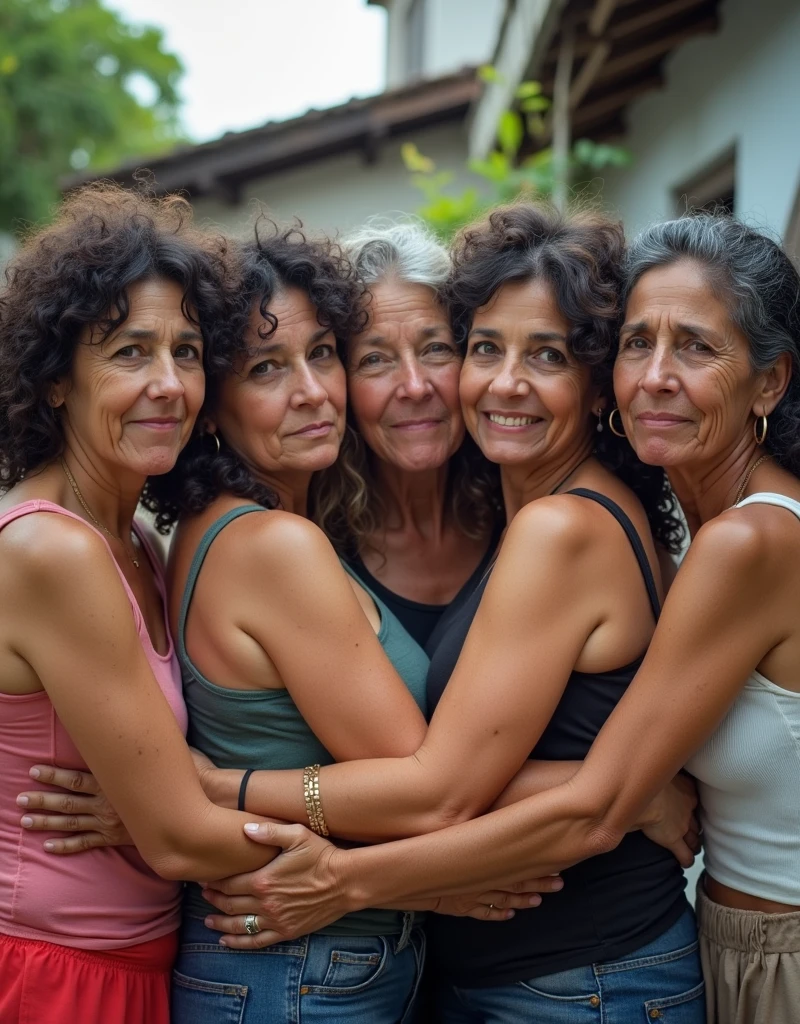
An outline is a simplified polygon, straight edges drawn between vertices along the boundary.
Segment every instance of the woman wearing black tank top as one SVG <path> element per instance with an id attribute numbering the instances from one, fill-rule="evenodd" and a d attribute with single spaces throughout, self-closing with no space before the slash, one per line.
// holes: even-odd
<path id="1" fill-rule="evenodd" d="M 332 834 L 363 842 L 433 831 L 562 782 L 571 776 L 632 678 L 651 637 L 659 607 L 659 572 L 653 536 L 671 550 L 681 538 L 662 470 L 642 466 L 604 422 L 617 319 L 622 236 L 620 228 L 595 217 L 568 221 L 529 205 L 500 210 L 463 235 L 457 246 L 450 296 L 457 336 L 466 346 L 460 389 L 467 427 L 486 456 L 499 464 L 509 527 L 493 567 L 472 599 L 453 614 L 434 654 L 428 692 L 439 704 L 422 747 L 412 758 L 350 762 L 321 769 L 321 806 Z M 595 1021 L 602 1003 L 608 1024 L 623 1024 L 669 1006 L 673 1021 L 699 1023 L 703 1018 L 702 989 L 693 917 L 684 896 L 681 866 L 673 854 L 637 831 L 614 852 L 565 871 L 563 892 L 546 897 L 540 909 L 501 926 L 441 918 L 433 927 L 434 971 L 440 998 L 438 1021 Z M 241 934 L 244 913 L 258 912 L 263 935 L 228 940 L 246 947 L 262 946 L 326 919 L 337 899 L 285 857 L 265 876 L 272 881 L 263 906 L 240 894 L 260 888 L 259 877 L 231 881 L 217 905 L 235 916 L 214 918 L 214 927 Z M 247 797 L 250 810 L 296 821 L 305 821 L 302 780 L 296 772 L 253 775 Z M 649 833 L 687 862 L 692 856 L 682 839 L 690 817 L 685 811 L 679 831 Z M 640 824 L 656 824 L 660 810 Z"/>

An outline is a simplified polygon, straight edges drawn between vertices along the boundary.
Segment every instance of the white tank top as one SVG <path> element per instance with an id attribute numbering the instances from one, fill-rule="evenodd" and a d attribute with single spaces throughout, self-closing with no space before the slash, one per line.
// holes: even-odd
<path id="1" fill-rule="evenodd" d="M 698 779 L 704 840 L 705 865 L 710 875 L 722 884 L 768 900 L 800 906 L 800 693 L 783 689 L 756 671 L 750 676 L 734 704 L 711 738 L 695 754 L 685 767 Z M 758 503 L 776 505 L 791 511 L 800 519 L 800 502 L 777 493 L 759 492 L 740 502 L 738 507 Z"/>

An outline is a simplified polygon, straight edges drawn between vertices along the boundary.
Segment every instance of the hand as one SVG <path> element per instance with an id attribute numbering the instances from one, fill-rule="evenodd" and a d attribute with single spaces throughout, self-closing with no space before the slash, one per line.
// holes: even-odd
<path id="1" fill-rule="evenodd" d="M 656 843 L 670 850 L 684 868 L 692 867 L 695 856 L 701 849 L 700 828 L 695 812 L 698 801 L 696 786 L 691 777 L 680 772 L 650 804 L 643 815 L 640 827 L 646 836 Z"/>
<path id="2" fill-rule="evenodd" d="M 80 771 L 40 765 L 31 769 L 30 775 L 39 782 L 69 791 L 68 793 L 56 793 L 42 790 L 22 793 L 17 798 L 17 805 L 26 811 L 20 822 L 28 830 L 67 831 L 77 833 L 65 839 L 48 839 L 43 845 L 47 852 L 58 854 L 71 854 L 101 847 L 133 845 L 132 840 L 116 812 L 105 797 L 93 775 Z M 39 810 L 49 812 L 45 814 L 31 813 Z"/>
<path id="3" fill-rule="evenodd" d="M 542 899 L 539 893 L 556 892 L 563 888 L 563 880 L 558 876 L 549 876 L 542 878 L 516 884 L 512 890 L 496 890 L 478 894 L 465 894 L 453 896 L 439 897 L 432 909 L 437 913 L 453 916 L 466 916 L 485 921 L 498 921 L 507 920 L 514 916 L 514 909 L 527 909 L 541 905 Z"/>
<path id="4" fill-rule="evenodd" d="M 226 933 L 219 943 L 231 948 L 258 949 L 318 930 L 357 908 L 350 906 L 338 880 L 337 863 L 346 853 L 302 826 L 265 823 L 246 833 L 252 840 L 268 846 L 279 846 L 284 850 L 272 863 L 257 871 L 214 882 L 204 890 L 203 896 L 222 912 L 205 918 L 207 927 Z M 254 936 L 246 933 L 244 922 L 247 914 L 256 914 L 260 932 Z"/>

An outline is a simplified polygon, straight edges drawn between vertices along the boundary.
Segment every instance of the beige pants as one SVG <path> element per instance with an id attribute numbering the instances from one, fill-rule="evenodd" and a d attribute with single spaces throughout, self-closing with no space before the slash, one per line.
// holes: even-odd
<path id="1" fill-rule="evenodd" d="M 696 904 L 701 959 L 705 981 L 709 1024 L 800 1024 L 800 913 L 768 914 L 727 908 L 713 902 L 705 895 L 702 877 L 698 885 Z"/>

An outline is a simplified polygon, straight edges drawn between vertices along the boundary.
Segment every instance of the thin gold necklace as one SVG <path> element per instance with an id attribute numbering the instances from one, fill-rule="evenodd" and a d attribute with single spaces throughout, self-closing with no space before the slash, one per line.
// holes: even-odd
<path id="1" fill-rule="evenodd" d="M 98 520 L 89 507 L 82 494 L 74 477 L 62 456 L 60 459 L 61 466 L 72 489 L 76 497 L 84 510 L 94 525 L 100 530 L 110 537 L 118 541 L 122 546 L 135 568 L 139 569 L 139 562 L 130 552 L 120 537 L 113 533 Z"/>
<path id="2" fill-rule="evenodd" d="M 747 485 L 755 470 L 765 461 L 770 458 L 770 454 L 764 454 L 755 462 L 746 474 L 739 488 L 735 499 L 731 507 L 737 506 L 742 499 Z"/>

